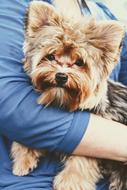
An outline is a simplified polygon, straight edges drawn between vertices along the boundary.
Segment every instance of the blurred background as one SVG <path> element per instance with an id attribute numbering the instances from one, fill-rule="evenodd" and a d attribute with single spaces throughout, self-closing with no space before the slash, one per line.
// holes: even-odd
<path id="1" fill-rule="evenodd" d="M 110 9 L 115 15 L 115 16 L 123 22 L 124 22 L 124 23 L 127 27 L 127 0 L 119 0 L 121 1 L 117 0 L 94 0 L 92 1 L 100 2 L 104 2 Z"/>

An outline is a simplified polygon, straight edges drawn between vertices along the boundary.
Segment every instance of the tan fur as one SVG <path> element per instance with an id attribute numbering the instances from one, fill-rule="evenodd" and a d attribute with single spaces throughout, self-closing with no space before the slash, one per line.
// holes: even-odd
<path id="1" fill-rule="evenodd" d="M 76 156 L 70 156 L 67 160 L 65 164 L 65 168 L 55 177 L 54 182 L 54 189 L 63 190 L 88 190 L 95 189 L 96 183 L 101 176 L 96 160 L 88 158 Z"/>
<path id="2" fill-rule="evenodd" d="M 13 174 L 15 175 L 22 176 L 26 175 L 35 168 L 36 168 L 40 157 L 45 155 L 45 151 L 40 150 L 39 152 L 39 150 L 31 149 L 19 144 L 19 143 L 14 142 L 12 145 L 12 149 L 11 151 L 14 165 L 13 163 Z"/>
<path id="3" fill-rule="evenodd" d="M 32 2 L 28 11 L 28 14 L 26 30 L 26 39 L 24 45 L 24 51 L 25 55 L 24 68 L 31 78 L 31 79 L 36 90 L 43 94 L 39 97 L 38 103 L 47 105 L 51 104 L 58 106 L 63 107 L 71 111 L 78 109 L 91 109 L 96 107 L 103 100 L 106 95 L 107 85 L 106 80 L 117 62 L 119 57 L 120 45 L 123 35 L 123 28 L 115 21 L 96 22 L 93 19 L 87 20 L 80 15 L 80 22 L 79 17 L 74 19 L 69 19 L 63 14 L 58 13 L 58 6 L 56 11 L 51 5 L 38 1 Z M 55 177 L 54 184 L 54 188 L 57 190 L 95 190 L 95 184 L 101 176 L 96 160 L 88 158 L 75 156 L 70 156 L 65 163 L 65 168 Z M 25 175 L 29 173 L 29 170 L 33 170 L 37 165 L 40 156 L 42 156 L 42 152 L 25 147 L 14 142 L 12 149 L 12 157 L 14 162 L 13 171 L 14 175 Z M 57 86 L 55 76 L 58 72 L 66 74 L 69 78 L 63 88 Z M 84 65 L 80 67 L 76 63 L 77 60 L 83 60 Z M 54 56 L 54 60 L 50 60 L 46 57 L 52 53 Z"/>

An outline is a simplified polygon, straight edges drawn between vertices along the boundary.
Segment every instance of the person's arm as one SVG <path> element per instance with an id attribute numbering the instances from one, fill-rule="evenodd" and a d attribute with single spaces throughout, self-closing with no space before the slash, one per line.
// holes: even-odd
<path id="1" fill-rule="evenodd" d="M 120 123 L 105 119 L 96 115 L 92 114 L 91 113 L 90 121 L 88 125 L 88 127 L 85 134 L 80 143 L 77 147 L 73 153 L 74 154 L 83 155 L 93 157 L 103 158 L 116 160 L 123 161 L 127 161 L 127 127 Z"/>
<path id="2" fill-rule="evenodd" d="M 1 99 L 1 107 L 0 122 L 1 124 L 0 131 L 11 140 L 16 141 L 31 147 L 40 148 L 47 148 L 50 150 L 60 151 L 70 153 L 74 150 L 74 154 L 79 155 L 84 155 L 88 156 L 119 160 L 126 161 L 127 157 L 127 127 L 119 123 L 105 119 L 101 117 L 92 114 L 88 124 L 89 113 L 85 112 L 80 112 L 70 113 L 59 110 L 52 108 L 47 108 L 45 109 L 35 103 L 38 96 L 31 88 L 28 84 L 28 86 L 21 85 L 24 81 L 21 82 L 11 81 L 9 77 L 9 84 L 5 83 L 5 85 L 8 93 L 5 94 L 3 89 L 0 95 Z M 87 127 L 86 134 L 85 132 L 86 126 Z M 3 81 L 6 81 L 4 78 Z M 22 94 L 24 97 L 23 99 Z"/>

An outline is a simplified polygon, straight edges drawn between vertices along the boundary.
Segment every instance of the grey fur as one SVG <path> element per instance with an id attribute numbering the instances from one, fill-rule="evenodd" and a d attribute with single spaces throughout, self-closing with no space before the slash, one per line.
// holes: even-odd
<path id="1" fill-rule="evenodd" d="M 104 102 L 99 105 L 98 106 L 97 108 L 92 110 L 94 113 L 98 113 L 100 115 L 104 117 L 112 120 L 117 121 L 126 125 L 127 123 L 127 87 L 118 83 L 116 83 L 112 81 L 108 81 L 108 87 L 107 96 Z M 99 160 L 98 163 L 102 172 L 103 176 L 105 176 L 109 178 L 109 190 L 127 190 L 127 167 L 126 163 L 116 161 L 104 160 Z"/>

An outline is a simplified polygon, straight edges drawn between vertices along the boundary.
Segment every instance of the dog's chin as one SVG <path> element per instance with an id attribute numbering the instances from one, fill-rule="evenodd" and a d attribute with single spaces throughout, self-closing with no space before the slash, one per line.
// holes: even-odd
<path id="1" fill-rule="evenodd" d="M 54 106 L 63 108 L 69 111 L 74 111 L 78 109 L 80 102 L 80 95 L 79 91 L 75 90 L 77 89 L 66 88 L 62 86 L 58 85 L 54 86 L 56 87 L 53 86 L 44 90 L 42 94 L 38 99 L 38 103 L 46 106 L 52 105 Z"/>

